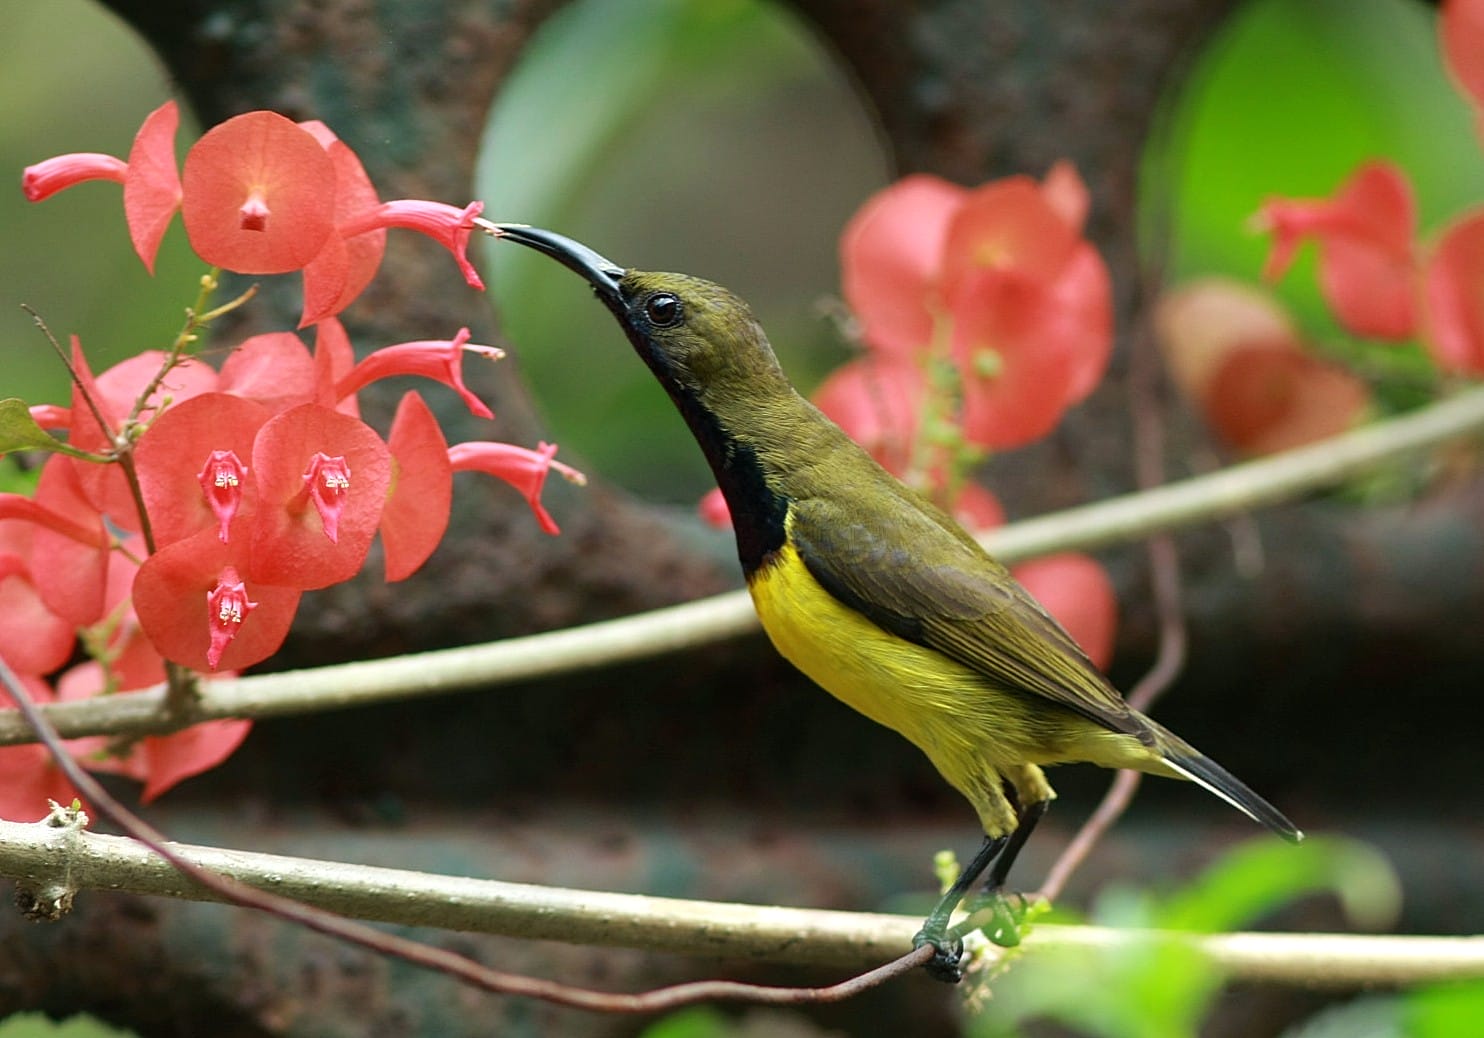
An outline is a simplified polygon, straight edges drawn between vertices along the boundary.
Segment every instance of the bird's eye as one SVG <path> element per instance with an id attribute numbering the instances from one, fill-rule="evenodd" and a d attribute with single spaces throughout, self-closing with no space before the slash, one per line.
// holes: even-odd
<path id="1" fill-rule="evenodd" d="M 649 297 L 644 303 L 645 315 L 651 326 L 662 328 L 674 326 L 680 322 L 682 315 L 681 301 L 673 294 L 660 292 Z"/>

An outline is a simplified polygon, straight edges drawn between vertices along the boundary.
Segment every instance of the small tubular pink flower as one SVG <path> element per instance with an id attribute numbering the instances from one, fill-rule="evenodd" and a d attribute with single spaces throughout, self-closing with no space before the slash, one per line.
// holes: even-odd
<path id="1" fill-rule="evenodd" d="M 483 202 L 474 201 L 461 210 L 445 203 L 412 199 L 385 202 L 340 224 L 335 230 L 347 240 L 376 229 L 396 227 L 413 230 L 431 237 L 449 251 L 469 285 L 478 290 L 484 289 L 483 283 L 467 256 L 467 248 L 475 217 L 483 211 Z"/>
<path id="2" fill-rule="evenodd" d="M 522 493 L 544 532 L 556 536 L 560 529 L 541 503 L 540 498 L 549 470 L 555 468 L 567 481 L 583 486 L 587 479 L 581 472 L 553 460 L 558 446 L 541 442 L 534 451 L 511 444 L 484 441 L 458 443 L 449 448 L 448 456 L 453 471 L 480 471 L 504 480 Z"/>
<path id="3" fill-rule="evenodd" d="M 235 568 L 228 566 L 222 570 L 216 585 L 207 594 L 207 610 L 210 627 L 210 642 L 207 654 L 207 661 L 210 668 L 215 670 L 226 648 L 237 635 L 243 622 L 252 611 L 258 607 L 258 603 L 249 600 L 245 586 Z"/>
<path id="4" fill-rule="evenodd" d="M 234 450 L 213 450 L 198 476 L 198 480 L 207 504 L 218 521 L 218 537 L 224 543 L 228 541 L 230 524 L 237 513 L 243 498 L 243 484 L 246 479 L 248 470 Z"/>
<path id="5" fill-rule="evenodd" d="M 303 494 L 314 506 L 320 517 L 324 533 L 332 543 L 337 542 L 339 520 L 344 509 L 351 485 L 350 470 L 344 456 L 330 456 L 317 451 L 311 458 L 302 476 L 304 487 Z"/>
<path id="6" fill-rule="evenodd" d="M 80 183 L 93 180 L 105 180 L 123 184 L 128 164 L 114 156 L 98 153 L 70 153 L 51 158 L 24 168 L 22 179 L 22 189 L 28 201 L 35 202 L 42 201 L 61 191 Z"/>
<path id="7" fill-rule="evenodd" d="M 494 417 L 489 408 L 464 385 L 461 367 L 462 356 L 467 352 L 492 360 L 503 358 L 503 351 L 494 347 L 469 344 L 470 330 L 466 327 L 460 329 L 453 340 L 417 341 L 398 344 L 377 350 L 358 364 L 336 384 L 335 391 L 337 399 L 346 398 L 376 379 L 401 375 L 422 376 L 441 382 L 457 392 L 473 414 L 486 419 Z"/>

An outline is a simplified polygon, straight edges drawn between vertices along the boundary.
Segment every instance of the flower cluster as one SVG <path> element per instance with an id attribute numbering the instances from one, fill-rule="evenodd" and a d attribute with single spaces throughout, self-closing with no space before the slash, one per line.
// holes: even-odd
<path id="1" fill-rule="evenodd" d="M 22 187 L 36 201 L 88 179 L 122 182 L 126 220 L 138 255 L 149 268 L 167 225 L 179 210 L 193 250 L 212 266 L 250 274 L 302 273 L 305 301 L 301 326 L 314 324 L 313 349 L 290 330 L 253 336 L 231 350 L 218 370 L 189 353 L 198 321 L 169 349 L 144 352 L 95 375 L 75 337 L 71 345 L 72 395 L 68 405 L 0 403 L 0 450 L 50 449 L 33 494 L 0 493 L 0 655 L 39 701 L 81 698 L 158 686 L 171 666 L 230 674 L 270 657 L 283 642 L 304 592 L 348 580 L 360 570 L 379 535 L 387 580 L 407 578 L 432 554 L 448 524 L 454 471 L 480 470 L 511 483 L 524 495 L 545 531 L 559 532 L 539 499 L 550 470 L 581 483 L 582 474 L 554 460 L 555 447 L 476 442 L 449 445 L 431 409 L 415 390 L 403 394 L 386 437 L 361 420 L 356 393 L 375 380 L 412 374 L 449 386 L 480 418 L 493 416 L 462 380 L 463 356 L 500 357 L 496 348 L 470 344 L 468 328 L 447 339 L 386 345 L 357 363 L 347 333 L 336 317 L 367 285 L 381 260 L 387 228 L 408 227 L 435 237 L 451 252 L 469 285 L 483 287 L 464 253 L 479 203 L 462 208 L 416 200 L 380 202 L 356 155 L 323 126 L 260 111 L 238 116 L 210 130 L 190 149 L 180 174 L 175 161 L 176 108 L 169 102 L 146 118 L 126 161 L 98 154 L 62 155 L 27 168 Z M 89 767 L 141 778 L 146 799 L 226 758 L 247 734 L 250 722 L 229 719 L 123 745 L 100 739 L 75 740 L 71 751 Z M 16 817 L 75 795 L 32 746 L 0 750 L 0 816 Z"/>
<path id="2" fill-rule="evenodd" d="M 1263 277 L 1272 282 L 1284 277 L 1302 244 L 1315 243 L 1320 294 L 1340 327 L 1361 342 L 1396 344 L 1419 341 L 1437 370 L 1450 376 L 1479 377 L 1484 369 L 1484 208 L 1460 214 L 1427 239 L 1420 235 L 1413 190 L 1405 172 L 1392 163 L 1375 159 L 1363 163 L 1326 199 L 1269 198 L 1253 221 L 1273 238 Z M 1179 384 L 1199 406 L 1222 441 L 1244 453 L 1260 454 L 1302 444 L 1339 432 L 1361 419 L 1372 406 L 1371 388 L 1347 367 L 1318 357 L 1279 305 L 1262 294 L 1229 281 L 1212 279 L 1181 287 L 1161 308 L 1162 339 Z M 1484 109 L 1484 0 L 1447 0 L 1439 20 L 1440 48 L 1457 84 L 1477 108 Z"/>
<path id="3" fill-rule="evenodd" d="M 967 477 L 991 450 L 1019 447 L 1049 434 L 1067 410 L 1087 397 L 1099 382 L 1108 362 L 1112 339 L 1110 279 L 1102 260 L 1082 233 L 1090 202 L 1086 186 L 1070 163 L 1060 162 L 1041 181 L 1014 175 L 970 190 L 930 175 L 910 175 L 869 199 L 847 225 L 841 243 L 843 294 L 858 325 L 863 354 L 830 374 L 814 395 L 814 402 L 890 471 L 940 502 L 971 528 L 986 529 L 1005 522 L 1003 512 L 991 492 Z M 1116 609 L 1111 583 L 1096 561 L 1081 555 L 1059 555 L 1015 568 L 1015 576 L 1057 616 L 1095 661 L 1105 665 L 1112 654 Z M 715 492 L 702 503 L 703 516 L 725 522 L 725 504 Z"/>

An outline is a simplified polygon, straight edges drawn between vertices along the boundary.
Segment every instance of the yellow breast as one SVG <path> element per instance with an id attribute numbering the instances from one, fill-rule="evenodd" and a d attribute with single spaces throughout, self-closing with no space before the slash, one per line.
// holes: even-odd
<path id="1" fill-rule="evenodd" d="M 748 585 L 761 623 L 778 651 L 811 679 L 847 705 L 908 738 L 929 756 L 948 780 L 960 788 L 969 775 L 997 759 L 1016 759 L 1009 747 L 996 747 L 996 734 L 1015 727 L 995 723 L 995 696 L 979 675 L 936 652 L 899 639 L 832 597 L 813 577 L 789 543 L 768 563 L 754 574 Z"/>

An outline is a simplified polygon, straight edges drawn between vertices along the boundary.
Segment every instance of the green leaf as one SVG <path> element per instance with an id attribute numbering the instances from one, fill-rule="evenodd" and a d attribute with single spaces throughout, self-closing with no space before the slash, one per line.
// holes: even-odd
<path id="1" fill-rule="evenodd" d="M 8 398 L 0 401 L 0 453 L 22 450 L 40 450 L 60 453 L 87 460 L 99 460 L 96 456 L 71 446 L 45 432 L 31 416 L 28 405 L 20 398 Z"/>
<path id="2" fill-rule="evenodd" d="M 1314 837 L 1295 847 L 1262 837 L 1240 846 L 1221 858 L 1187 888 L 1166 900 L 1156 913 L 1156 924 L 1166 928 L 1213 932 L 1227 930 L 1250 924 L 1253 920 L 1304 895 L 1327 890 L 1337 895 L 1350 918 L 1362 929 L 1378 929 L 1390 923 L 1398 912 L 1401 898 L 1399 881 L 1389 863 L 1374 849 L 1358 841 L 1332 837 Z"/>
<path id="3" fill-rule="evenodd" d="M 1406 1032 L 1412 1038 L 1464 1038 L 1478 1033 L 1479 1023 L 1484 1017 L 1484 981 L 1442 983 L 1417 990 L 1406 996 L 1405 1018 L 1408 1028 Z"/>

